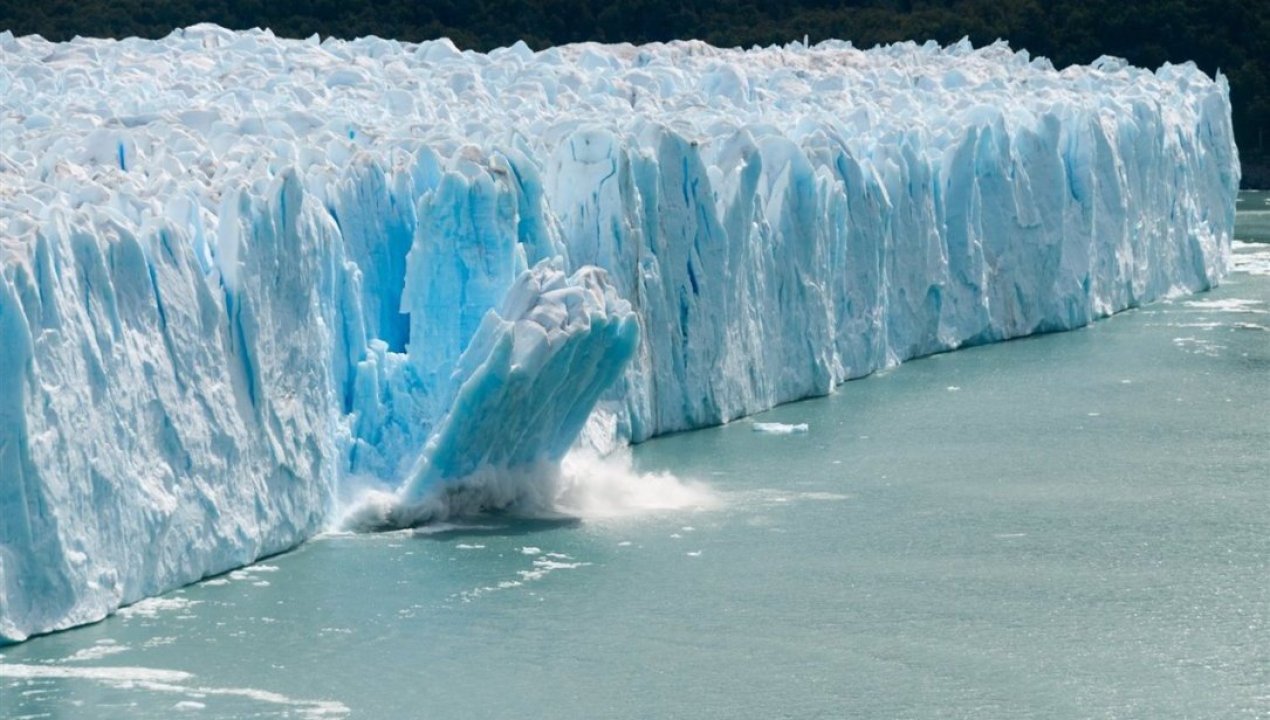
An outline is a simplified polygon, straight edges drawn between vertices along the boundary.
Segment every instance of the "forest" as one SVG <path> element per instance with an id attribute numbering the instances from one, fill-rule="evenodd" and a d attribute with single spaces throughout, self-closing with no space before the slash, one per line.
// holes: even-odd
<path id="1" fill-rule="evenodd" d="M 976 46 L 1000 39 L 1052 60 L 1057 67 L 1089 62 L 1103 54 L 1120 56 L 1144 68 L 1191 60 L 1209 74 L 1219 70 L 1230 79 L 1236 137 L 1244 167 L 1244 187 L 1270 187 L 1270 11 L 1265 0 L 1151 0 L 1143 2 L 1108 2 L 1089 0 L 689 0 L 280 0 L 0 0 L 0 29 L 62 41 L 76 36 L 160 38 L 178 27 L 209 21 L 234 29 L 262 27 L 284 37 L 332 36 L 346 38 L 374 35 L 411 42 L 447 36 L 461 47 L 486 50 L 523 40 L 536 49 L 569 42 L 590 41 L 639 43 L 697 38 L 722 47 L 762 45 L 798 40 L 847 39 L 862 47 L 904 40 L 952 42 L 967 36 Z"/>

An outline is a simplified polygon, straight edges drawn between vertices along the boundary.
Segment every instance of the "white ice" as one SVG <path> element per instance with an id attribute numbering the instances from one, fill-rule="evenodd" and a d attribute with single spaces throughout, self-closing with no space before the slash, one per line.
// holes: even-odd
<path id="1" fill-rule="evenodd" d="M 754 422 L 752 426 L 754 431 L 765 434 L 782 435 L 805 433 L 809 432 L 809 425 L 805 423 L 790 424 L 774 422 Z"/>
<path id="2" fill-rule="evenodd" d="M 658 434 L 730 421 L 920 355 L 1042 331 L 1063 330 L 1174 292 L 1211 288 L 1227 264 L 1239 171 L 1225 78 L 1210 79 L 1189 64 L 1142 71 L 1112 58 L 1062 70 L 1004 46 L 905 44 L 862 51 L 842 42 L 725 51 L 694 41 L 640 47 L 581 44 L 534 53 L 522 44 L 480 55 L 440 42 L 280 40 L 269 33 L 195 26 L 156 41 L 79 39 L 59 44 L 0 32 L 0 516 L 0 640 L 96 621 L 119 607 L 289 548 L 327 527 L 356 499 L 374 525 L 405 524 L 562 490 L 560 460 L 575 443 L 605 451 Z"/>

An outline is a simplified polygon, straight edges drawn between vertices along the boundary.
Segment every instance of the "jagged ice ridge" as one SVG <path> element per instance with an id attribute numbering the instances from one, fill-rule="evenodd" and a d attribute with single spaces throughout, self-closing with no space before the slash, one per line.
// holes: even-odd
<path id="1" fill-rule="evenodd" d="M 198 25 L 157 41 L 80 39 L 60 44 L 0 33 L 0 641 L 97 620 L 122 605 L 291 547 L 325 527 L 360 492 L 378 497 L 357 516 L 368 525 L 405 524 L 542 491 L 506 477 L 543 478 L 575 442 L 605 449 L 676 430 L 726 422 L 919 355 L 1069 327 L 1172 293 L 1203 290 L 1219 280 L 1228 258 L 1239 172 L 1225 78 L 1210 79 L 1189 64 L 1145 72 L 1111 58 L 1061 71 L 1010 48 L 903 44 L 863 51 L 841 42 L 728 51 L 692 41 L 642 47 L 575 45 L 534 53 L 522 44 L 484 54 L 460 52 L 446 40 L 415 45 L 377 39 L 292 41 Z"/>

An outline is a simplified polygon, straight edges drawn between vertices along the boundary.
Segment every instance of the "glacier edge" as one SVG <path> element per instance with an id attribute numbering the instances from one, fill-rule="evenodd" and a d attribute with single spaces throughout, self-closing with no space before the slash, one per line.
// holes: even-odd
<path id="1" fill-rule="evenodd" d="M 1184 64 L 1149 72 L 1110 62 L 1060 71 L 1009 48 L 902 44 L 863 52 L 843 43 L 733 51 L 693 42 L 644 47 L 579 45 L 532 53 L 522 46 L 479 56 L 440 42 L 411 45 L 382 40 L 300 42 L 200 25 L 157 41 L 2 39 L 0 154 L 0 407 L 0 639 L 9 641 L 98 619 L 128 603 L 292 547 L 331 522 L 350 483 L 421 501 L 430 489 L 478 472 L 470 455 L 501 409 L 516 406 L 498 467 L 540 477 L 576 439 L 603 448 L 725 421 L 815 394 L 902 360 L 978 343 L 1071 328 L 1171 293 L 1201 291 L 1220 281 L 1229 252 L 1239 171 L 1226 84 Z M 562 364 L 516 392 L 505 392 L 513 360 Z M 568 379 L 586 377 L 575 403 L 553 407 Z"/>

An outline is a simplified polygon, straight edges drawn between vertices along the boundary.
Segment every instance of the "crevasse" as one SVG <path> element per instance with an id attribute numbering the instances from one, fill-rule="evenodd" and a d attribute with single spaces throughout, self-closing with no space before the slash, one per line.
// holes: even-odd
<path id="1" fill-rule="evenodd" d="M 122 605 L 291 547 L 328 525 L 353 490 L 377 495 L 358 518 L 367 525 L 408 524 L 454 511 L 511 502 L 535 489 L 575 441 L 604 449 L 673 431 L 729 421 L 919 355 L 1069 327 L 1172 293 L 1204 290 L 1219 280 L 1228 258 L 1239 169 L 1226 82 L 1183 64 L 1146 72 L 1110 58 L 1063 70 L 1010 48 L 903 44 L 863 51 L 841 42 L 728 51 L 693 42 L 640 47 L 576 45 L 534 53 L 521 44 L 481 55 L 440 42 L 286 40 L 198 25 L 157 41 L 79 39 L 62 45 L 0 33 L 0 640 L 96 621 Z"/>

